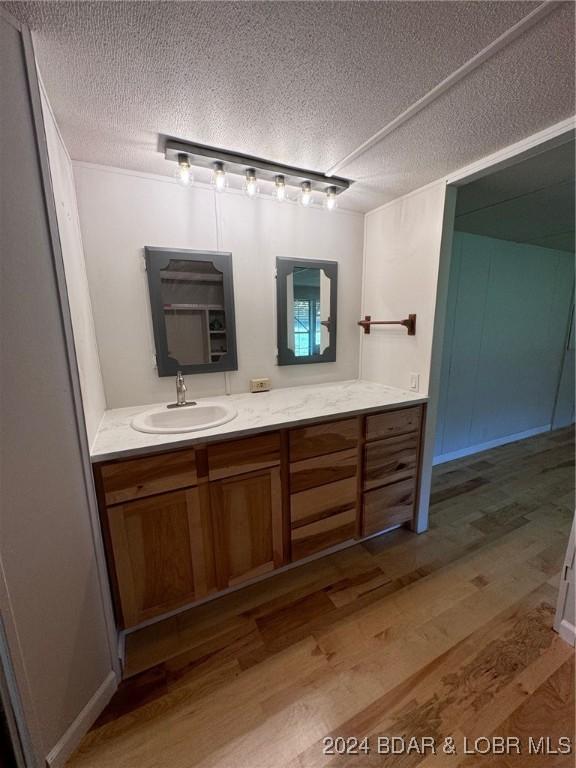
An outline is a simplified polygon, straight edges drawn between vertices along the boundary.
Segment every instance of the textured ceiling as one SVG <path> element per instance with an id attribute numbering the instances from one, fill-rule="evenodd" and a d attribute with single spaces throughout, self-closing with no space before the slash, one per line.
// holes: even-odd
<path id="1" fill-rule="evenodd" d="M 575 194 L 574 177 L 575 148 L 573 140 L 560 146 L 491 174 L 458 189 L 455 229 L 473 233 L 573 252 L 575 240 Z"/>
<path id="2" fill-rule="evenodd" d="M 3 4 L 33 29 L 40 71 L 72 158 L 171 176 L 173 169 L 158 152 L 159 133 L 323 171 L 334 165 L 538 6 L 536 2 L 218 2 L 9 2 Z M 574 113 L 573 3 L 565 3 L 361 157 L 338 172 L 359 182 L 342 198 L 342 206 L 366 210 Z"/>

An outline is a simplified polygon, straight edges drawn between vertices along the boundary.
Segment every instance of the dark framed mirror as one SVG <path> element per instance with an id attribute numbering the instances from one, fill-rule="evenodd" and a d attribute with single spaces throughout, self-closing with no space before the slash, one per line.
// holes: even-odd
<path id="1" fill-rule="evenodd" d="M 333 261 L 320 261 L 284 258 L 277 258 L 277 329 L 278 365 L 294 365 L 324 362 L 332 362 L 336 360 L 337 311 L 337 286 L 338 264 Z"/>
<path id="2" fill-rule="evenodd" d="M 230 253 L 146 247 L 145 254 L 158 372 L 159 376 L 175 376 L 179 370 L 185 374 L 217 372 L 237 369 L 237 363 L 232 258 Z"/>

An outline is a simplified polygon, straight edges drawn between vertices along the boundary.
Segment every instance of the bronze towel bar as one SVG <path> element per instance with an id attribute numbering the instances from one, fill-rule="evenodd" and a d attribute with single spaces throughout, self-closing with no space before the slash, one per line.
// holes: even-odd
<path id="1" fill-rule="evenodd" d="M 401 325 L 406 327 L 408 335 L 414 336 L 416 332 L 416 314 L 409 314 L 407 319 L 396 321 L 373 321 L 369 315 L 365 316 L 363 320 L 357 322 L 363 329 L 365 334 L 369 334 L 372 325 Z"/>

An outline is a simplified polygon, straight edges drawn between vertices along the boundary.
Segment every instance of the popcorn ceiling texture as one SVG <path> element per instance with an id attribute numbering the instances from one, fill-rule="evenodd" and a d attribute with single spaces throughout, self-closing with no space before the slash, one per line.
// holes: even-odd
<path id="1" fill-rule="evenodd" d="M 536 7 L 534 2 L 8 2 L 3 5 L 33 29 L 40 71 L 72 159 L 167 175 L 174 171 L 158 151 L 158 134 L 166 134 L 323 171 L 341 159 Z M 360 182 L 342 200 L 342 206 L 364 210 L 413 189 L 478 157 L 573 114 L 573 4 L 567 3 L 370 151 L 339 172 Z"/>

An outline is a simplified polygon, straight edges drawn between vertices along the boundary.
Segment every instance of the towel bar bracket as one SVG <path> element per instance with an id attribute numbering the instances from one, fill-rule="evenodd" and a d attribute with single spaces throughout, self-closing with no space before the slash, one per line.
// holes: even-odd
<path id="1" fill-rule="evenodd" d="M 407 335 L 412 336 L 416 335 L 416 314 L 409 314 L 407 319 L 396 321 L 373 321 L 370 315 L 366 315 L 363 320 L 358 321 L 358 325 L 362 327 L 365 334 L 370 334 L 372 325 L 401 325 L 407 328 Z"/>

